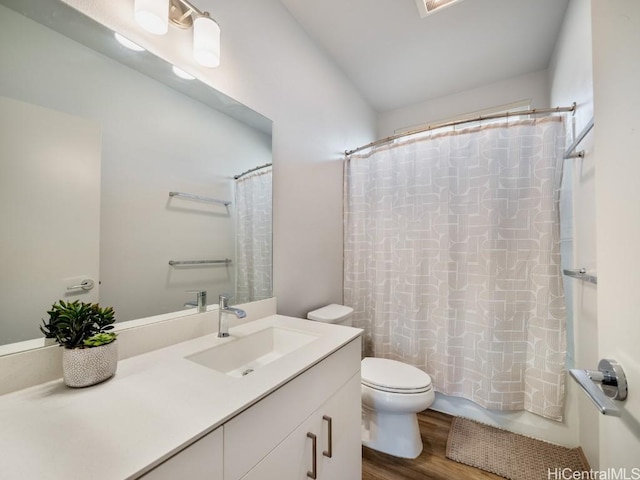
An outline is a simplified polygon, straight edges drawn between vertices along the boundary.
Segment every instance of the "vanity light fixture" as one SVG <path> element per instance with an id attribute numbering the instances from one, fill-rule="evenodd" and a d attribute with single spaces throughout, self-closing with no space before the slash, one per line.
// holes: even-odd
<path id="1" fill-rule="evenodd" d="M 134 17 L 137 23 L 143 28 L 152 34 L 161 35 L 166 34 L 168 30 L 169 18 L 169 1 L 165 0 L 135 0 L 134 11 Z"/>
<path id="2" fill-rule="evenodd" d="M 453 5 L 462 1 L 463 0 L 416 0 L 416 2 L 421 18 L 423 18 L 438 11 L 441 11 L 444 7 L 448 7 Z"/>
<path id="3" fill-rule="evenodd" d="M 194 57 L 199 64 L 208 67 L 217 67 L 220 62 L 220 27 L 209 15 L 206 11 L 202 16 L 198 16 L 193 22 L 193 37 Z"/>
<path id="4" fill-rule="evenodd" d="M 208 12 L 199 10 L 187 0 L 135 0 L 134 11 L 134 16 L 137 23 L 148 32 L 159 35 L 167 33 L 169 23 L 180 28 L 187 29 L 193 27 L 193 52 L 195 60 L 200 64 L 207 67 L 217 67 L 220 62 L 220 27 Z"/>
<path id="5" fill-rule="evenodd" d="M 114 32 L 115 39 L 122 45 L 131 50 L 141 52 L 141 51 L 145 51 L 145 49 L 127 38 L 123 36 L 117 32 Z"/>

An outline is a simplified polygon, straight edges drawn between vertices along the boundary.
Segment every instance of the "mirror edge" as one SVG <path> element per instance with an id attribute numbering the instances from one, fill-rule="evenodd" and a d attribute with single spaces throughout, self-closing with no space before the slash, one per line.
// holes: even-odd
<path id="1" fill-rule="evenodd" d="M 238 121 L 270 136 L 272 135 L 272 120 L 199 80 L 185 81 L 170 73 L 171 64 L 161 57 L 148 51 L 140 52 L 131 52 L 116 43 L 111 29 L 71 6 L 59 0 L 48 1 L 44 3 L 40 0 L 0 0 L 0 4 L 116 61 L 153 79 Z M 197 309 L 193 308 L 120 322 L 116 326 L 117 332 L 198 314 Z M 0 345 L 0 357 L 56 346 L 43 337 L 9 344 Z M 208 305 L 207 312 L 218 309 L 217 305 Z M 272 295 L 269 299 L 261 299 L 251 303 L 257 303 L 276 298 Z"/>

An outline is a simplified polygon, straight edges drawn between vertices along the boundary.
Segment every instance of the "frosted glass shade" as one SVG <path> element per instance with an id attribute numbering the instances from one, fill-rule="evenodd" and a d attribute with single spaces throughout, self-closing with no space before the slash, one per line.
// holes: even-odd
<path id="1" fill-rule="evenodd" d="M 220 27 L 216 22 L 206 14 L 196 18 L 193 23 L 193 36 L 194 58 L 200 64 L 207 67 L 217 67 L 220 63 Z"/>
<path id="2" fill-rule="evenodd" d="M 147 31 L 153 34 L 160 35 L 166 34 L 168 30 L 169 16 L 169 0 L 135 0 L 134 15 L 136 22 Z"/>

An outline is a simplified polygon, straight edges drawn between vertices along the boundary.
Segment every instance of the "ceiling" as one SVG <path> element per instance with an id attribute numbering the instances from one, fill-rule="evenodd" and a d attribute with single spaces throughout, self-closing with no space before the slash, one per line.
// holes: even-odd
<path id="1" fill-rule="evenodd" d="M 308 34 L 339 66 L 378 112 L 383 112 L 547 68 L 557 39 L 568 0 L 465 0 L 424 18 L 420 17 L 415 0 L 280 0 Z"/>

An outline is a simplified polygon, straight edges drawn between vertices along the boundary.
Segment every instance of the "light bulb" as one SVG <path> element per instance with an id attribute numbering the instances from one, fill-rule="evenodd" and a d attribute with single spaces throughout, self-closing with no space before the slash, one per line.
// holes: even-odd
<path id="1" fill-rule="evenodd" d="M 168 32 L 169 14 L 169 0 L 135 0 L 134 15 L 136 22 L 143 28 L 149 32 L 158 35 L 162 35 Z"/>
<path id="2" fill-rule="evenodd" d="M 119 43 L 127 48 L 128 48 L 135 51 L 145 51 L 145 49 L 117 32 L 113 32 L 116 39 Z"/>
<path id="3" fill-rule="evenodd" d="M 192 80 L 196 78 L 195 77 L 174 65 L 172 67 L 174 74 L 181 78 L 188 80 Z"/>
<path id="4" fill-rule="evenodd" d="M 194 58 L 200 64 L 207 67 L 217 67 L 220 63 L 220 28 L 216 21 L 214 20 L 206 13 L 196 18 L 193 23 L 193 38 Z"/>

